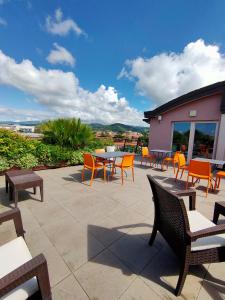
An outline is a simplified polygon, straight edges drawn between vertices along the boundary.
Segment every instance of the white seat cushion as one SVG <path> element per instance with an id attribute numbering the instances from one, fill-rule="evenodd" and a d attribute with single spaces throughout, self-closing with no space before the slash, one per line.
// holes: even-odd
<path id="1" fill-rule="evenodd" d="M 216 235 L 212 235 L 214 236 L 200 238 L 195 241 L 191 243 L 191 249 L 192 251 L 196 251 L 210 249 L 212 248 L 225 246 L 225 234 L 218 234 Z M 215 226 L 215 224 L 203 216 L 203 215 L 196 211 L 187 211 L 188 219 L 189 219 L 190 231 L 193 232 Z"/>
<path id="2" fill-rule="evenodd" d="M 0 247 L 0 279 L 23 264 L 31 259 L 32 257 L 26 244 L 22 237 L 19 237 L 1 246 Z M 38 286 L 36 277 L 33 278 L 16 288 L 9 293 L 0 299 L 9 300 L 22 300 L 26 299 L 33 294 L 38 290 Z"/>

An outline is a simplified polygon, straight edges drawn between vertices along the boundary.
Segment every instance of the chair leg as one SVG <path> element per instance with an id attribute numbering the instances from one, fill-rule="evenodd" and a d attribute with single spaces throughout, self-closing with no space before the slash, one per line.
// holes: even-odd
<path id="1" fill-rule="evenodd" d="M 178 296 L 180 295 L 185 282 L 186 277 L 189 269 L 189 263 L 186 258 L 185 258 L 183 262 L 181 263 L 181 267 L 179 277 L 175 291 L 175 295 Z"/>
<path id="2" fill-rule="evenodd" d="M 122 184 L 123 186 L 124 179 L 124 175 L 122 167 L 121 170 L 121 174 Z"/>
<path id="3" fill-rule="evenodd" d="M 151 246 L 152 246 L 157 234 L 157 230 L 159 230 L 157 228 L 156 221 L 154 221 L 153 229 L 150 237 L 148 245 L 149 244 Z"/>
<path id="4" fill-rule="evenodd" d="M 83 166 L 82 175 L 82 183 L 84 180 L 84 174 L 85 168 Z"/>
<path id="5" fill-rule="evenodd" d="M 220 176 L 218 179 L 218 186 L 217 186 L 219 189 L 220 185 Z"/>
<path id="6" fill-rule="evenodd" d="M 93 177 L 94 179 L 95 169 L 93 169 L 92 172 L 90 183 L 90 187 L 92 185 Z"/>
<path id="7" fill-rule="evenodd" d="M 104 182 L 106 178 L 106 167 L 104 163 L 103 170 L 103 172 L 104 176 L 103 174 L 104 178 Z"/>
<path id="8" fill-rule="evenodd" d="M 189 174 L 187 177 L 186 186 L 186 191 L 188 189 L 189 179 Z M 192 176 L 192 180 L 193 182 L 193 178 Z"/>
<path id="9" fill-rule="evenodd" d="M 134 181 L 134 168 L 132 166 L 132 171 L 133 183 Z"/>
<path id="10" fill-rule="evenodd" d="M 210 183 L 210 180 L 208 180 L 206 192 L 206 198 L 208 195 L 208 191 Z"/>
<path id="11" fill-rule="evenodd" d="M 182 172 L 180 178 L 181 179 L 183 175 L 184 171 L 184 169 L 182 169 Z"/>
<path id="12" fill-rule="evenodd" d="M 218 186 L 217 182 L 218 178 L 216 175 L 216 177 L 214 187 L 214 191 L 216 191 L 216 189 Z"/>
<path id="13" fill-rule="evenodd" d="M 175 181 L 177 181 L 177 178 L 179 173 L 179 169 L 178 167 L 176 174 Z"/>

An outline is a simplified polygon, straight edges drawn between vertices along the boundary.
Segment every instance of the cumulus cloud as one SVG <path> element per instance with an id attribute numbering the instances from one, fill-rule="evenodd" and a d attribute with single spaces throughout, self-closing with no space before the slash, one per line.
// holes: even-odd
<path id="1" fill-rule="evenodd" d="M 225 59 L 224 54 L 221 53 L 218 45 L 207 45 L 201 38 L 195 42 L 188 43 L 181 53 L 164 53 L 148 58 L 139 57 L 135 59 L 126 61 L 125 64 L 118 77 L 119 78 L 125 77 L 135 81 L 136 88 L 141 95 L 148 97 L 157 104 L 161 104 L 188 92 L 196 89 L 216 82 L 225 80 Z"/>
<path id="2" fill-rule="evenodd" d="M 68 18 L 63 20 L 63 13 L 61 9 L 59 8 L 55 10 L 55 13 L 53 17 L 49 15 L 47 16 L 45 26 L 46 29 L 49 33 L 57 35 L 64 36 L 71 32 L 71 31 L 75 33 L 78 36 L 82 35 L 86 36 L 86 34 L 84 30 L 80 28 L 76 22 L 72 19 Z"/>
<path id="3" fill-rule="evenodd" d="M 0 27 L 2 25 L 3 26 L 7 26 L 7 21 L 4 19 L 0 17 Z"/>
<path id="4" fill-rule="evenodd" d="M 47 57 L 47 61 L 52 64 L 62 64 L 69 65 L 73 67 L 75 64 L 75 59 L 71 53 L 66 49 L 64 47 L 60 46 L 56 43 L 54 43 L 54 45 L 55 49 L 51 50 L 51 51 Z"/>
<path id="5" fill-rule="evenodd" d="M 35 67 L 30 60 L 23 60 L 22 62 L 18 63 L 13 59 L 6 55 L 0 50 L 0 84 L 8 85 L 18 89 L 33 97 L 38 103 L 43 105 L 56 116 L 61 117 L 73 117 L 80 118 L 84 121 L 89 122 L 99 122 L 106 123 L 121 122 L 129 124 L 142 124 L 142 113 L 130 106 L 127 100 L 123 97 L 119 97 L 118 92 L 112 87 L 106 87 L 102 84 L 95 92 L 91 92 L 82 88 L 79 83 L 79 80 L 73 72 L 63 72 L 62 70 L 38 68 Z"/>

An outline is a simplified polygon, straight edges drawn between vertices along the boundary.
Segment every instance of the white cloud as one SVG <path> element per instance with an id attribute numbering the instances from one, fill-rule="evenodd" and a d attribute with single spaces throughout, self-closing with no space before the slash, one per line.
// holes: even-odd
<path id="1" fill-rule="evenodd" d="M 84 121 L 89 122 L 99 122 L 106 123 L 121 122 L 129 124 L 143 124 L 142 120 L 143 116 L 141 112 L 130 106 L 127 100 L 123 97 L 119 97 L 117 91 L 112 87 L 107 88 L 102 84 L 95 92 L 91 92 L 82 88 L 79 83 L 78 79 L 73 72 L 63 72 L 62 70 L 38 68 L 35 67 L 30 60 L 24 60 L 20 63 L 18 63 L 13 59 L 5 55 L 0 49 L 0 84 L 8 85 L 18 89 L 33 97 L 35 101 L 47 107 L 49 111 L 56 116 L 60 117 L 73 117 L 80 118 Z"/>
<path id="2" fill-rule="evenodd" d="M 56 117 L 56 116 L 54 113 L 42 111 L 33 110 L 25 109 L 19 109 L 10 107 L 0 106 L 0 120 L 5 121 L 32 121 L 37 121 L 41 120 L 50 119 Z"/>
<path id="3" fill-rule="evenodd" d="M 7 21 L 4 19 L 0 17 L 0 27 L 2 25 L 3 26 L 7 26 Z"/>
<path id="4" fill-rule="evenodd" d="M 58 10 L 57 8 L 53 17 L 48 15 L 46 19 L 45 27 L 47 31 L 53 34 L 63 36 L 67 35 L 70 31 L 72 31 L 78 36 L 82 35 L 86 36 L 86 34 L 84 30 L 80 28 L 74 20 L 69 18 L 64 20 L 63 19 L 63 13 L 61 9 L 59 7 Z"/>
<path id="5" fill-rule="evenodd" d="M 73 67 L 75 64 L 75 59 L 71 53 L 66 49 L 64 47 L 60 46 L 56 43 L 54 43 L 54 45 L 55 49 L 51 50 L 51 51 L 47 57 L 47 61 L 52 64 L 62 64 L 69 65 Z"/>
<path id="6" fill-rule="evenodd" d="M 135 59 L 126 61 L 125 66 L 119 74 L 118 78 L 126 77 L 131 80 L 135 80 L 136 87 L 139 93 L 149 98 L 157 104 L 161 104 L 188 92 L 196 89 L 216 82 L 225 80 L 225 59 L 224 54 L 221 53 L 218 45 L 207 45 L 201 38 L 195 42 L 191 42 L 185 47 L 181 53 L 164 53 L 148 58 L 139 57 Z"/>

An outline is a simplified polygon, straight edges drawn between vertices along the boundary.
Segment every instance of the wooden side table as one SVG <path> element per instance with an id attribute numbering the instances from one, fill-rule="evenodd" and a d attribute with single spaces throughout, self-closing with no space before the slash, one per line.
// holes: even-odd
<path id="1" fill-rule="evenodd" d="M 225 216 L 225 201 L 221 201 L 219 202 L 215 202 L 214 210 L 213 221 L 216 225 L 218 221 L 218 219 L 220 214 L 224 216 Z"/>
<path id="2" fill-rule="evenodd" d="M 20 190 L 24 190 L 30 188 L 34 188 L 34 192 L 36 193 L 36 187 L 40 187 L 41 201 L 45 200 L 44 199 L 43 190 L 43 179 L 32 171 L 29 171 L 29 173 L 24 172 L 20 172 L 22 173 L 16 175 L 8 174 L 6 180 L 10 190 L 10 199 L 13 199 L 15 203 L 15 207 L 17 207 L 18 199 L 18 193 Z M 22 170 L 20 171 L 24 171 L 26 170 Z"/>

